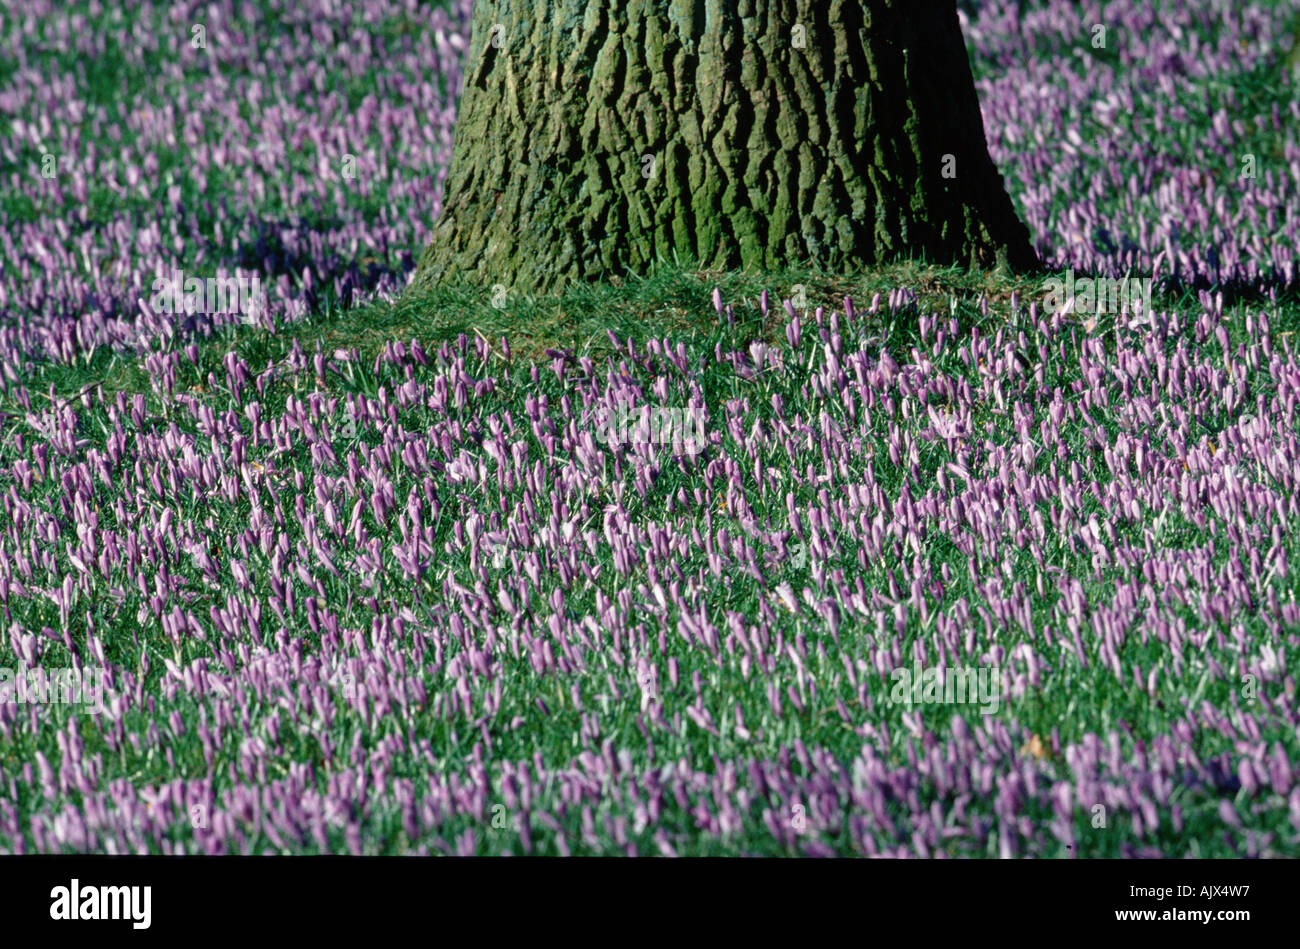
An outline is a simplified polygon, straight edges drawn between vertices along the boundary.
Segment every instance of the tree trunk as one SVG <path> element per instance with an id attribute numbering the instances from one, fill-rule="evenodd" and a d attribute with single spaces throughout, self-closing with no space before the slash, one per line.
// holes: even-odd
<path id="1" fill-rule="evenodd" d="M 454 277 L 515 292 L 555 292 L 571 282 L 644 272 L 657 260 L 688 262 L 705 269 L 773 269 L 814 264 L 837 272 L 904 257 L 923 257 L 930 262 L 1032 268 L 1037 258 L 987 151 L 983 121 L 953 0 L 478 0 L 443 211 L 412 283 L 417 289 Z"/>

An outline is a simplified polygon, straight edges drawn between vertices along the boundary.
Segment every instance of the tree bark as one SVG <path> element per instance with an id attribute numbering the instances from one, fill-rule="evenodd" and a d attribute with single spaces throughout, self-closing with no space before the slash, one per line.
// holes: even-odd
<path id="1" fill-rule="evenodd" d="M 983 121 L 953 0 L 476 0 L 467 70 L 443 210 L 412 284 L 421 289 L 452 277 L 516 292 L 555 292 L 571 282 L 644 272 L 657 260 L 677 260 L 707 269 L 772 269 L 814 265 L 838 272 L 905 257 L 985 267 L 1033 268 L 1038 261 L 987 149 Z"/>

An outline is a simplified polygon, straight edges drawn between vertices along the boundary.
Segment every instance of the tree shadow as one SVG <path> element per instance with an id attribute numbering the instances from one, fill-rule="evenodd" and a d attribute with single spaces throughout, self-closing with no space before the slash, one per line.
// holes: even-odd
<path id="1" fill-rule="evenodd" d="M 403 287 L 417 262 L 410 248 L 402 248 L 394 265 L 385 241 L 374 247 L 357 219 L 320 215 L 299 215 L 287 217 L 247 216 L 241 226 L 233 228 L 239 234 L 252 234 L 229 246 L 209 238 L 201 246 L 208 261 L 258 276 L 270 304 L 290 302 L 275 298 L 283 292 L 279 285 L 286 276 L 290 284 L 290 300 L 300 301 L 310 316 L 322 308 L 347 309 L 385 284 Z M 178 333 L 208 336 L 230 321 L 229 314 L 193 313 L 177 321 Z M 358 230 L 356 255 L 340 250 L 337 245 L 344 243 L 329 236 Z"/>

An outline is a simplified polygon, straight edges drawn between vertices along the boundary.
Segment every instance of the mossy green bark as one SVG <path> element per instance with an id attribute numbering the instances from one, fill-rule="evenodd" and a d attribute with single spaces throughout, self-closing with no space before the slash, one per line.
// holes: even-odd
<path id="1" fill-rule="evenodd" d="M 709 269 L 772 269 L 813 264 L 840 271 L 903 257 L 1025 269 L 1037 260 L 989 153 L 954 0 L 477 0 L 456 136 L 443 209 L 412 285 L 420 289 L 450 277 L 517 292 L 554 292 L 570 282 L 643 272 L 657 259 L 693 261 Z"/>

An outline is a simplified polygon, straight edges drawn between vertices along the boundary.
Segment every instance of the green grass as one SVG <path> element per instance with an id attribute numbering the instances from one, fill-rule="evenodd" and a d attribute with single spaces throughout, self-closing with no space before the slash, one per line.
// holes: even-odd
<path id="1" fill-rule="evenodd" d="M 505 410 L 523 418 L 525 399 L 544 394 L 556 403 L 568 389 L 548 371 L 529 381 L 530 357 L 560 346 L 603 362 L 613 354 L 608 328 L 643 342 L 655 337 L 686 341 L 711 408 L 745 397 L 760 405 L 775 391 L 806 417 L 824 409 L 844 423 L 843 408 L 810 400 L 798 377 L 769 380 L 763 388 L 712 362 L 711 351 L 765 338 L 777 342 L 776 321 L 761 322 L 755 297 L 766 287 L 778 294 L 802 282 L 811 308 L 853 296 L 857 310 L 866 310 L 872 293 L 911 284 L 931 306 L 954 306 L 963 324 L 1007 324 L 1012 289 L 1031 299 L 1035 282 L 1005 283 L 984 275 L 927 268 L 900 268 L 850 278 L 802 273 L 760 276 L 695 274 L 667 269 L 644 281 L 584 288 L 555 299 L 520 300 L 498 309 L 466 290 L 446 289 L 431 296 L 344 312 L 328 307 L 285 337 L 240 326 L 200 345 L 198 364 L 183 372 L 177 391 L 193 386 L 217 412 L 236 405 L 222 389 L 224 352 L 237 352 L 254 367 L 283 360 L 297 343 L 303 351 L 354 349 L 365 356 L 345 373 L 329 373 L 324 392 L 340 401 L 401 383 L 399 368 L 373 362 L 387 340 L 417 338 L 432 353 L 440 341 L 481 333 L 495 351 L 471 372 L 498 376 L 500 387 L 469 410 L 449 411 L 464 422 Z M 772 677 L 756 672 L 743 676 L 733 655 L 718 666 L 697 649 L 681 655 L 681 685 L 664 698 L 678 710 L 694 697 L 691 679 L 701 675 L 703 700 L 723 730 L 718 739 L 693 728 L 655 733 L 655 761 L 773 758 L 797 739 L 850 761 L 864 740 L 833 713 L 835 696 L 854 703 L 828 635 L 805 625 L 810 647 L 809 676 L 821 692 L 815 705 L 777 721 L 767 708 L 766 683 L 793 681 L 793 667 L 781 657 Z M 1119 654 L 1125 667 L 1164 668 L 1156 700 L 1115 679 L 1094 654 L 1087 669 L 1067 657 L 1025 700 L 1005 701 L 1000 715 L 1037 735 L 1057 732 L 1063 744 L 1129 727 L 1128 754 L 1137 738 L 1165 733 L 1202 699 L 1229 710 L 1239 698 L 1231 681 L 1206 677 L 1204 660 L 1192 659 L 1181 678 L 1168 673 L 1163 648 L 1133 631 Z M 604 674 L 612 671 L 625 693 L 636 691 L 627 671 L 609 668 L 587 676 L 541 675 L 503 649 L 504 702 L 494 719 L 492 756 L 498 760 L 522 760 L 537 753 L 554 766 L 584 747 L 584 709 L 604 709 L 599 733 L 647 764 L 634 703 L 609 697 Z M 113 661 L 131 669 L 150 658 L 145 690 L 159 698 L 164 660 L 186 663 L 211 652 L 208 646 L 190 639 L 179 651 L 166 644 L 152 617 L 139 626 L 134 616 L 148 602 L 123 579 L 96 582 L 73 606 L 74 618 L 89 610 Z M 341 625 L 368 627 L 368 595 L 390 616 L 406 607 L 421 617 L 440 607 L 450 577 L 472 587 L 476 578 L 463 554 L 450 556 L 422 583 L 407 583 L 391 559 L 384 564 L 378 590 L 365 590 L 354 573 L 337 578 L 312 570 Z M 190 740 L 173 737 L 105 754 L 105 776 L 147 785 L 219 775 L 239 766 L 238 742 L 225 742 L 211 766 L 190 733 Z M 427 710 L 366 726 L 346 709 L 334 721 L 336 756 L 359 734 L 365 748 L 413 727 L 437 750 L 437 767 L 459 772 L 481 736 L 466 721 Z M 146 393 L 154 416 L 198 436 L 194 418 L 153 391 L 140 361 L 98 354 L 88 367 L 41 365 L 31 377 L 67 396 L 103 384 L 107 403 L 113 391 Z M 250 506 L 195 494 L 183 487 L 161 503 L 175 510 L 177 523 L 211 538 L 221 564 L 238 555 L 238 538 L 248 522 Z M 729 575 L 707 599 L 716 624 L 731 609 L 753 620 L 773 585 L 785 579 L 797 589 L 812 582 L 811 567 L 785 564 L 760 583 L 741 574 Z M 669 502 L 678 489 L 700 486 L 699 471 L 670 465 L 646 497 L 628 496 L 634 524 L 671 522 Z M 951 545 L 937 544 L 925 552 L 936 572 L 946 564 L 956 579 L 943 601 L 980 603 L 984 593 L 966 578 L 966 558 Z M 211 593 L 188 555 L 177 552 L 171 569 L 198 594 L 189 606 L 202 618 L 234 591 L 227 578 Z M 1095 577 L 1062 540 L 1046 559 L 1086 581 L 1090 601 L 1105 601 L 1122 570 Z M 436 525 L 435 549 L 449 540 L 454 517 L 518 503 L 518 493 L 489 488 L 488 494 L 449 508 Z M 1165 846 L 1192 840 L 1204 855 L 1226 853 L 1207 829 L 1216 820 L 1209 805 L 1191 811 L 1184 836 L 1169 833 Z M 274 382 L 261 402 L 269 415 L 316 387 L 311 369 Z M 29 760 L 38 748 L 51 757 L 65 711 L 56 707 L 47 728 L 14 744 L 3 761 Z M 933 488 L 938 459 L 922 457 L 920 481 L 901 471 L 882 470 L 878 482 L 892 495 L 906 482 L 915 497 Z M 880 344 L 901 355 L 920 342 L 907 311 L 879 324 Z M 861 576 L 868 590 L 886 587 L 893 564 L 853 567 L 856 549 L 845 544 L 837 562 L 822 565 Z M 908 739 L 898 709 L 877 703 L 871 716 L 893 730 L 890 764 L 905 767 Z M 34 598 L 15 605 L 12 618 L 30 629 L 60 625 L 54 604 Z M 292 509 L 292 471 L 314 480 L 312 459 L 303 445 L 279 460 L 289 474 L 276 493 L 287 511 Z M 690 853 L 771 852 L 760 824 L 729 844 L 703 843 Z M 398 815 L 370 826 L 367 846 L 385 850 L 403 847 Z M 617 588 L 602 583 L 571 592 L 566 608 L 577 616 L 596 612 L 597 590 L 612 598 Z M 1068 353 L 1049 362 L 1044 392 L 1078 380 L 1077 360 Z M 1115 855 L 1127 837 L 1121 826 L 1105 837 L 1080 831 L 1086 855 Z M 1010 418 L 990 409 L 973 420 L 997 444 L 1015 438 Z M 1167 528 L 1166 549 L 1203 546 L 1209 536 L 1175 519 Z M 289 740 L 279 760 L 331 764 L 322 750 L 302 737 Z M 1234 750 L 1230 739 L 1206 730 L 1189 749 L 1203 758 Z M 112 428 L 102 403 L 81 413 L 81 429 L 96 440 Z M 747 491 L 759 521 L 784 517 L 784 496 L 774 491 L 763 502 Z M 31 504 L 58 512 L 63 488 L 53 480 L 31 492 Z M 301 588 L 298 611 L 288 616 L 288 633 L 317 644 L 301 604 L 311 588 Z M 117 517 L 107 492 L 100 503 L 100 529 L 130 530 L 135 516 Z M 424 432 L 440 422 L 426 407 L 401 412 L 404 429 Z M 719 322 L 710 298 L 714 284 L 737 309 L 735 329 Z M 949 350 L 938 364 L 942 371 L 977 384 L 976 371 Z M 923 727 L 945 734 L 952 708 L 920 706 Z M 278 713 L 274 695 L 248 701 L 249 721 L 263 724 Z M 420 778 L 431 762 L 401 754 L 393 764 L 393 775 Z M 756 739 L 741 741 L 725 720 L 737 700 Z M 182 696 L 167 706 L 194 728 L 199 703 Z M 158 720 L 137 707 L 123 724 L 143 736 Z M 874 631 L 852 622 L 840 634 L 845 647 L 874 637 Z M 1037 568 L 1024 550 L 1012 577 L 1032 587 Z M 419 481 L 399 465 L 393 472 L 398 502 Z M 816 484 L 790 482 L 799 506 L 817 504 Z M 717 509 L 712 488 L 705 495 L 718 525 L 742 534 L 741 524 Z M 255 575 L 266 577 L 271 560 L 254 550 L 247 562 Z M 1078 458 L 1090 450 L 1081 427 L 1066 439 Z M 1034 613 L 1048 616 L 1057 597 L 1050 582 Z M 269 603 L 273 592 L 264 584 L 236 597 Z M 811 452 L 786 462 L 793 473 L 821 460 Z M 1140 542 L 1144 522 L 1120 531 L 1120 541 Z M 700 554 L 681 563 L 688 576 L 707 567 Z M 691 817 L 673 806 L 668 823 L 688 828 Z M 502 726 L 518 714 L 535 724 L 518 732 Z M 367 530 L 391 533 L 393 520 L 377 524 L 367 511 Z M 61 646 L 50 646 L 47 665 L 69 660 Z M 598 511 L 603 498 L 589 495 L 572 503 Z M 291 546 L 304 538 L 292 517 L 286 525 Z M 904 643 L 926 634 L 913 615 Z M 615 577 L 608 549 L 593 565 Z M 74 571 L 57 548 L 55 576 Z M 1249 636 L 1265 635 L 1259 617 L 1246 619 Z M 511 339 L 512 359 L 500 355 L 499 335 Z M 90 730 L 90 749 L 103 754 L 102 735 Z M 436 675 L 427 681 L 431 695 L 449 686 Z M 1278 316 L 1300 326 L 1300 310 L 1289 308 Z M 994 301 L 986 317 L 977 308 L 980 293 Z M 1094 418 L 1114 431 L 1115 419 L 1095 409 Z M 6 443 L 0 461 L 10 465 L 19 455 Z M 119 582 L 127 592 L 119 602 L 105 594 Z M 515 846 L 504 833 L 482 845 Z M 1224 423 L 1211 416 L 1204 420 L 1207 435 Z M 728 439 L 729 453 L 742 458 L 746 449 Z M 550 707 L 549 717 L 537 719 L 538 698 Z M 514 572 L 508 564 L 488 574 L 502 579 Z M 879 439 L 862 462 L 887 450 Z M 1229 322 L 1240 339 L 1243 311 Z M 1214 651 L 1221 665 L 1232 662 L 1232 652 Z M 450 825 L 446 838 L 475 823 Z M 1295 736 L 1281 736 L 1294 758 Z M 19 795 L 20 814 L 35 803 Z M 174 764 L 162 754 L 164 744 L 174 749 Z M 623 589 L 646 577 L 620 578 Z M 373 431 L 357 436 L 374 445 Z M 532 439 L 533 458 L 545 457 Z"/>
<path id="2" fill-rule="evenodd" d="M 234 352 L 255 368 L 284 359 L 296 343 L 306 351 L 354 350 L 371 362 L 387 341 L 416 339 L 427 347 L 465 335 L 485 337 L 499 352 L 501 336 L 508 337 L 513 357 L 544 360 L 548 349 L 563 349 L 598 360 L 615 352 L 608 333 L 637 343 L 664 338 L 686 341 L 702 351 L 743 346 L 754 340 L 778 342 L 786 316 L 781 299 L 795 296 L 803 287 L 805 321 L 815 308 L 839 309 L 848 295 L 858 310 L 868 309 L 873 295 L 906 286 L 914 291 L 921 307 L 946 313 L 955 302 L 966 315 L 975 314 L 980 298 L 987 298 L 992 316 L 981 321 L 994 326 L 1014 292 L 1026 301 L 1042 299 L 1045 276 L 1016 278 L 922 264 L 904 264 L 843 275 L 796 269 L 778 273 L 708 273 L 666 263 L 649 276 L 573 287 L 559 296 L 507 296 L 494 306 L 490 291 L 463 285 L 445 286 L 426 294 L 407 294 L 390 303 L 381 301 L 342 310 L 328 295 L 308 318 L 279 333 L 234 323 L 216 329 L 210 337 L 191 340 L 199 347 L 199 362 L 185 382 L 201 385 L 210 371 L 220 373 L 226 352 Z M 66 400 L 89 388 L 102 387 L 107 396 L 119 392 L 151 394 L 150 377 L 139 354 L 101 349 L 72 364 L 36 359 L 23 383 L 43 393 L 53 386 L 57 397 Z M 711 299 L 715 286 L 734 313 L 734 327 L 719 317 Z M 765 289 L 769 293 L 768 316 L 764 321 L 759 300 Z"/>

